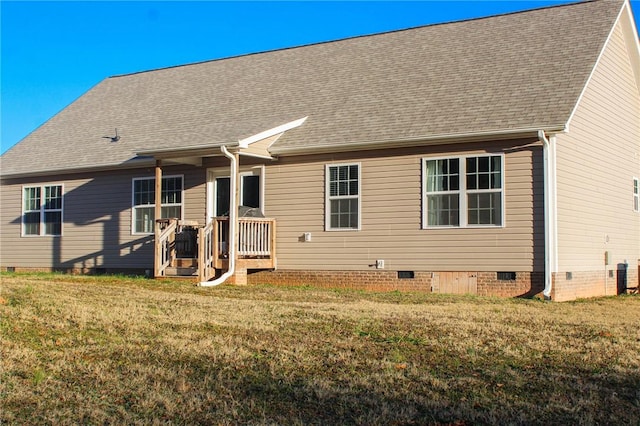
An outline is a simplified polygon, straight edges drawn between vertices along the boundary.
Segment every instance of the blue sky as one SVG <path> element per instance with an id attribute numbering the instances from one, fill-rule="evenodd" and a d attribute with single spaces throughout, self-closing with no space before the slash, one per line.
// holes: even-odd
<path id="1" fill-rule="evenodd" d="M 258 2 L 172 2 L 168 1 L 62 2 L 2 1 L 0 3 L 1 59 L 0 65 L 1 153 L 5 151 L 103 79 L 110 76 L 207 60 L 423 25 L 489 15 L 570 2 L 565 0 L 505 1 L 388 1 Z M 640 0 L 631 1 L 637 24 L 640 13 Z"/>

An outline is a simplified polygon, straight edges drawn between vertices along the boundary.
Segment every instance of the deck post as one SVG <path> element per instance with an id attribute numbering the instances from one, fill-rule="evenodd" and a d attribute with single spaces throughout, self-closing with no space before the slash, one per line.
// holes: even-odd
<path id="1" fill-rule="evenodd" d="M 234 253 L 236 265 L 239 257 L 240 241 L 239 211 L 240 201 L 240 195 L 241 179 L 239 171 L 240 159 L 239 152 L 235 151 L 233 155 L 235 156 L 236 163 L 238 166 L 236 169 L 236 173 L 234 177 L 235 181 L 235 195 L 236 205 L 229 207 L 235 209 L 234 222 L 235 236 L 234 240 L 235 248 Z M 237 266 L 234 274 L 233 281 L 234 285 L 246 285 L 247 281 L 246 276 L 246 268 L 243 270 Z"/>
<path id="2" fill-rule="evenodd" d="M 206 256 L 206 252 L 207 248 L 205 242 L 205 232 L 204 228 L 200 227 L 198 229 L 198 255 L 197 253 L 198 261 L 198 282 L 202 282 L 207 279 L 206 274 L 206 266 L 205 262 Z"/>
<path id="3" fill-rule="evenodd" d="M 161 160 L 156 160 L 155 173 L 155 197 L 154 232 L 155 232 L 154 237 L 155 256 L 154 261 L 154 276 L 157 277 L 159 276 L 162 260 L 162 253 L 160 245 L 160 238 L 161 230 L 157 220 L 161 218 L 162 176 Z"/>

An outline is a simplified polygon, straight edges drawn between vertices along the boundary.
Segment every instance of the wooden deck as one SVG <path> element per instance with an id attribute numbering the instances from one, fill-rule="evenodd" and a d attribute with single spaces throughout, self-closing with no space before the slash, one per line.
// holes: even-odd
<path id="1" fill-rule="evenodd" d="M 204 226 L 192 222 L 173 219 L 161 219 L 156 221 L 155 268 L 155 277 L 182 276 L 197 277 L 200 282 L 212 280 L 218 272 L 227 270 L 229 266 L 229 217 L 217 217 Z M 272 269 L 276 267 L 276 251 L 275 239 L 276 219 L 244 217 L 238 219 L 236 269 Z"/>

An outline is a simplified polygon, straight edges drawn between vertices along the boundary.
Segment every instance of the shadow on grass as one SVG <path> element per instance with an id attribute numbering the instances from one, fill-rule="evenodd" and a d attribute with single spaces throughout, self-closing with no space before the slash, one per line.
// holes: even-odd
<path id="1" fill-rule="evenodd" d="M 193 372 L 186 380 L 205 394 L 230 395 L 231 399 L 210 401 L 181 420 L 189 422 L 217 421 L 273 423 L 280 424 L 466 424 L 629 424 L 640 419 L 640 374 L 624 374 L 608 371 L 596 373 L 569 366 L 570 374 L 560 372 L 537 370 L 520 372 L 519 384 L 497 382 L 486 376 L 475 379 L 447 371 L 435 371 L 414 377 L 407 376 L 394 382 L 375 383 L 377 378 L 352 372 L 353 380 L 335 379 L 320 372 L 306 375 L 300 371 L 274 371 L 273 365 L 258 360 L 249 365 L 241 367 L 213 363 L 206 360 L 185 358 L 181 361 L 192 367 Z"/>

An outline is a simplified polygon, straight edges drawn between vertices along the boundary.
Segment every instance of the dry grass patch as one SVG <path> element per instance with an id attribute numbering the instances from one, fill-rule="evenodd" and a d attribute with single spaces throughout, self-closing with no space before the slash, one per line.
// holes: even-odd
<path id="1" fill-rule="evenodd" d="M 240 287 L 197 288 L 185 283 L 125 278 L 3 274 L 0 303 L 2 347 L 2 367 L 0 389 L 0 420 L 7 423 L 68 424 L 86 423 L 271 424 L 555 424 L 637 424 L 640 418 L 640 296 L 628 296 L 557 304 L 531 300 L 321 290 L 309 288 Z"/>

